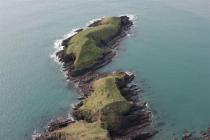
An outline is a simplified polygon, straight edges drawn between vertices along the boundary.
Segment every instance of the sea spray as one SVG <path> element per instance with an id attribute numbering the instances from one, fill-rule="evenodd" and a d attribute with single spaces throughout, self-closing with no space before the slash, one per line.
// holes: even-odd
<path id="1" fill-rule="evenodd" d="M 59 60 L 57 56 L 56 57 L 56 53 L 62 50 L 63 50 L 64 45 L 63 47 L 62 44 L 63 40 L 64 40 L 73 36 L 77 33 L 76 31 L 81 28 L 76 28 L 74 29 L 73 29 L 68 33 L 63 36 L 63 38 L 59 39 L 57 39 L 54 43 L 54 48 L 55 50 L 50 56 L 56 63 L 61 64 L 62 64 Z"/>

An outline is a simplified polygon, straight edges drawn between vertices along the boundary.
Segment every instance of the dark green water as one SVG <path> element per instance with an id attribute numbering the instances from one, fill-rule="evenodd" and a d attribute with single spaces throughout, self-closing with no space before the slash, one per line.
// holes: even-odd
<path id="1" fill-rule="evenodd" d="M 60 66 L 53 61 L 49 56 L 54 52 L 53 43 L 60 38 L 66 33 L 77 27 L 82 27 L 91 19 L 97 18 L 106 15 L 134 14 L 136 18 L 136 25 L 133 31 L 133 35 L 125 39 L 121 44 L 118 55 L 113 62 L 104 69 L 109 71 L 118 69 L 129 70 L 136 73 L 136 80 L 140 85 L 144 79 L 143 86 L 145 90 L 144 96 L 155 113 L 154 115 L 156 122 L 162 122 L 166 124 L 157 128 L 161 131 L 154 139 L 161 140 L 166 140 L 171 139 L 173 133 L 180 134 L 186 129 L 193 130 L 198 130 L 205 129 L 210 126 L 210 51 L 210 2 L 207 0 L 188 0 L 184 1 L 178 0 L 134 0 L 130 1 L 120 0 L 88 0 L 84 1 L 80 0 L 75 1 L 71 0 L 48 0 L 44 1 L 38 0 L 34 1 L 30 0 L 10 0 L 6 1 L 0 0 L 0 140 L 19 140 L 28 139 L 34 128 L 41 129 L 50 119 L 60 115 L 66 115 L 70 110 L 70 105 L 76 102 L 77 95 L 73 89 L 69 88 L 61 71 Z"/>

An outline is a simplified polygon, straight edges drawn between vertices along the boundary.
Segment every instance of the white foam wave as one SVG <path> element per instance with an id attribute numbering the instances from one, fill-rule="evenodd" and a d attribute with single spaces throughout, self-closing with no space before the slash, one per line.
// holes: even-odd
<path id="1" fill-rule="evenodd" d="M 125 16 L 128 16 L 131 21 L 135 21 L 137 18 L 137 16 L 132 14 L 128 14 Z"/>
<path id="2" fill-rule="evenodd" d="M 125 16 L 129 17 L 129 21 L 130 19 L 133 23 L 134 28 L 136 25 L 137 16 L 132 14 L 125 14 L 124 16 Z M 128 37 L 132 37 L 134 34 L 134 30 L 132 27 L 131 30 L 127 31 L 127 35 Z M 122 16 L 124 15 L 120 15 Z"/>
<path id="3" fill-rule="evenodd" d="M 133 73 L 129 71 L 124 72 L 129 76 L 133 75 Z"/>
<path id="4" fill-rule="evenodd" d="M 73 121 L 75 121 L 75 120 L 71 113 L 68 113 L 67 119 L 69 119 Z"/>
<path id="5" fill-rule="evenodd" d="M 76 31 L 82 28 L 76 28 L 74 29 L 73 29 L 68 33 L 63 36 L 63 39 L 67 39 L 67 38 L 71 37 L 77 33 Z"/>
<path id="6" fill-rule="evenodd" d="M 96 18 L 91 20 L 86 23 L 86 27 L 87 27 L 95 22 L 104 18 L 106 16 L 104 16 L 100 18 Z"/>
<path id="7" fill-rule="evenodd" d="M 32 140 L 35 140 L 41 136 L 41 133 L 39 133 L 35 130 L 34 129 L 32 136 Z"/>
<path id="8" fill-rule="evenodd" d="M 136 15 L 132 14 L 123 14 L 118 16 L 127 16 L 129 19 L 130 20 L 134 22 L 136 21 L 137 17 Z"/>
<path id="9" fill-rule="evenodd" d="M 68 33 L 63 36 L 63 38 L 59 39 L 57 39 L 54 43 L 54 47 L 55 51 L 50 55 L 50 59 L 51 57 L 56 63 L 61 64 L 62 64 L 59 60 L 57 56 L 56 55 L 57 52 L 63 50 L 64 45 L 63 47 L 62 44 L 63 40 L 67 39 L 67 38 L 71 37 L 77 33 L 76 31 L 80 28 L 76 28 L 72 30 Z"/>

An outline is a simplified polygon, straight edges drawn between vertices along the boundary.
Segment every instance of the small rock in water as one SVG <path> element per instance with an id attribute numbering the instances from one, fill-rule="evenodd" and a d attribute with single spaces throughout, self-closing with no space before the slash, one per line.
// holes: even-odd
<path id="1" fill-rule="evenodd" d="M 183 140 L 190 140 L 191 136 L 192 138 L 192 133 L 191 133 L 187 131 L 183 134 L 182 139 Z"/>

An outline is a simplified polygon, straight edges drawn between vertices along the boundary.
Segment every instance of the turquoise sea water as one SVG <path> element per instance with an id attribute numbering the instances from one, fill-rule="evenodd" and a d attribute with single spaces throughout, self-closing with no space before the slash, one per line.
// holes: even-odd
<path id="1" fill-rule="evenodd" d="M 210 34 L 210 4 L 209 0 L 134 0 L 130 1 L 122 0 L 79 0 L 75 1 L 71 0 L 47 0 L 43 1 L 39 0 L 0 0 L 0 140 L 20 140 L 29 139 L 34 127 L 40 131 L 47 123 L 51 119 L 61 115 L 66 115 L 70 110 L 70 105 L 76 102 L 77 93 L 67 83 L 58 65 L 49 56 L 54 52 L 53 43 L 74 28 L 78 27 L 82 27 L 91 19 L 98 18 L 102 16 L 109 15 L 134 14 L 136 18 L 135 23 L 136 23 L 132 36 L 126 38 L 121 44 L 118 55 L 111 64 L 103 69 L 109 71 L 118 69 L 129 70 L 135 72 L 137 76 L 136 81 L 143 86 L 145 91 L 144 97 L 148 102 L 154 113 L 154 118 L 157 123 L 165 124 L 158 127 L 159 133 L 154 139 L 161 140 L 170 140 L 174 132 L 177 136 L 182 133 L 184 129 L 193 130 L 198 130 L 205 129 L 210 126 Z"/>

